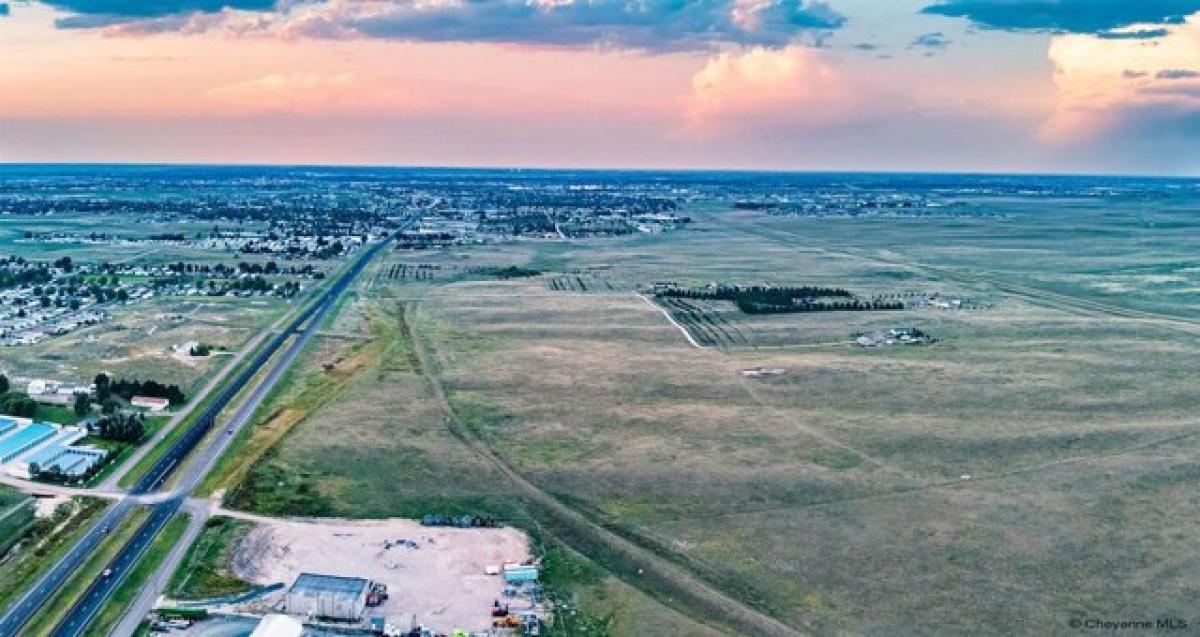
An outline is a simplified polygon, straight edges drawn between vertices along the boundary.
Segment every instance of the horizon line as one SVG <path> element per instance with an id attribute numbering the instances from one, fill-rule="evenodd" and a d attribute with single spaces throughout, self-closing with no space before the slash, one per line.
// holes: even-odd
<path id="1" fill-rule="evenodd" d="M 753 168 L 659 167 L 557 167 L 533 165 L 448 165 L 346 163 L 314 164 L 310 163 L 208 162 L 75 161 L 0 161 L 0 170 L 11 167 L 42 167 L 47 166 L 136 168 L 140 167 L 240 168 L 347 169 L 479 171 L 582 172 L 600 173 L 607 172 L 706 174 L 735 173 L 775 175 L 911 175 L 1009 177 L 1052 177 L 1187 180 L 1200 180 L 1200 174 L 1163 174 L 1159 173 L 1053 172 L 989 170 L 967 170 L 963 171 L 926 169 L 908 171 L 867 169 L 809 169 Z"/>

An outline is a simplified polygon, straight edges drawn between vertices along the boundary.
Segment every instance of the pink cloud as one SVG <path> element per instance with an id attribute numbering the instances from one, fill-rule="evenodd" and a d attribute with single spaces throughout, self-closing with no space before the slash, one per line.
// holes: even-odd
<path id="1" fill-rule="evenodd" d="M 853 105 L 854 99 L 848 85 L 835 69 L 822 59 L 819 51 L 803 46 L 794 45 L 778 49 L 759 47 L 733 52 L 724 52 L 710 58 L 705 66 L 693 76 L 690 93 L 684 101 L 685 133 L 707 135 L 773 126 L 782 126 L 788 129 L 815 127 L 833 121 Z"/>
<path id="2" fill-rule="evenodd" d="M 240 113 L 293 113 L 302 114 L 325 113 L 420 112 L 429 106 L 412 94 L 382 83 L 364 81 L 354 73 L 321 74 L 313 73 L 289 73 L 285 74 L 271 74 L 250 80 L 228 84 L 208 90 L 204 95 L 222 110 Z"/>

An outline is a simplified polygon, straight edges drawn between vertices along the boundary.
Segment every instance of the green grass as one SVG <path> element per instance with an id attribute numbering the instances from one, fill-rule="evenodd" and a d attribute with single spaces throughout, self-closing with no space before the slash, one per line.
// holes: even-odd
<path id="1" fill-rule="evenodd" d="M 538 545 L 541 561 L 540 581 L 547 599 L 553 602 L 557 609 L 544 634 L 553 637 L 574 637 L 578 636 L 607 637 L 613 633 L 613 627 L 617 609 L 605 608 L 594 601 L 605 596 L 604 588 L 609 577 L 604 570 L 583 556 L 555 542 Z M 580 599 L 590 599 L 593 603 L 581 604 Z"/>
<path id="2" fill-rule="evenodd" d="M 313 340 L 265 397 L 250 419 L 251 425 L 243 428 L 198 488 L 199 493 L 208 494 L 219 488 L 233 486 L 258 463 L 266 460 L 271 447 L 295 425 L 321 406 L 330 402 L 357 372 L 323 371 L 319 359 L 331 355 Z M 373 340 L 340 346 L 336 356 L 344 363 L 361 367 L 383 362 L 379 367 L 393 369 L 412 364 L 412 352 L 405 347 L 404 335 L 391 320 L 376 317 L 368 322 Z M 287 494 L 286 485 L 295 481 L 276 479 L 278 495 L 283 499 L 292 499 L 310 515 L 327 514 L 331 511 L 322 494 L 311 491 Z M 346 307 L 340 304 L 335 310 L 340 313 Z M 403 322 L 403 309 L 401 305 L 399 322 Z M 247 490 L 238 488 L 243 497 Z M 284 505 L 290 510 L 296 506 Z"/>
<path id="3" fill-rule="evenodd" d="M 251 590 L 253 585 L 234 576 L 230 570 L 233 554 L 238 544 L 253 527 L 251 522 L 223 517 L 214 517 L 207 520 L 200 534 L 189 548 L 183 561 L 173 574 L 166 593 L 174 599 L 208 599 L 236 594 Z"/>
<path id="4" fill-rule="evenodd" d="M 296 388 L 303 388 L 320 381 L 319 376 L 316 372 L 301 373 L 301 366 L 305 365 L 315 345 L 311 342 L 291 368 L 285 370 L 277 383 L 265 396 L 250 418 L 248 426 L 242 428 L 197 488 L 197 493 L 209 494 L 222 485 L 231 472 L 244 460 L 245 454 L 255 452 L 250 448 L 256 435 L 256 428 L 264 422 L 270 414 L 283 404 L 303 393 Z M 248 389 L 254 386 L 276 361 L 274 357 L 264 365 L 262 372 L 249 384 Z M 231 406 L 239 403 L 241 393 L 231 401 Z"/>
<path id="5" fill-rule="evenodd" d="M 80 421 L 84 416 L 77 415 L 72 406 L 51 405 L 39 403 L 35 418 L 34 419 L 67 425 L 73 425 Z"/>
<path id="6" fill-rule="evenodd" d="M 76 601 L 80 598 L 93 581 L 101 575 L 106 566 L 135 533 L 140 525 L 149 517 L 149 511 L 145 509 L 137 509 L 111 531 L 98 550 L 93 551 L 89 559 L 82 564 L 46 605 L 43 611 L 36 615 L 24 628 L 24 635 L 48 635 Z"/>
<path id="7" fill-rule="evenodd" d="M 25 497 L 10 497 L 14 493 L 5 489 L 0 492 L 0 556 L 4 553 L 24 535 L 34 522 L 34 513 L 36 504 L 33 498 Z"/>
<path id="8" fill-rule="evenodd" d="M 19 540 L 23 547 L 0 567 L 0 607 L 4 607 L 25 590 L 47 569 L 58 561 L 106 508 L 108 502 L 97 498 L 76 498 L 68 508 L 61 507 L 53 516 L 38 520 L 30 527 L 25 529 Z"/>
<path id="9" fill-rule="evenodd" d="M 169 521 L 147 549 L 134 568 L 109 599 L 85 634 L 90 636 L 101 637 L 108 634 L 121 618 L 147 581 L 154 573 L 180 539 L 188 526 L 188 515 L 179 513 Z"/>

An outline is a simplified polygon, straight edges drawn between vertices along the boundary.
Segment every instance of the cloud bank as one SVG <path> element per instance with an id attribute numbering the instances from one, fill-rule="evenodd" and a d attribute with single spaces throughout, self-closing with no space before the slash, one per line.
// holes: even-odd
<path id="1" fill-rule="evenodd" d="M 95 28 L 142 20 L 151 20 L 167 17 L 178 18 L 200 14 L 218 14 L 228 10 L 256 11 L 260 12 L 273 10 L 276 6 L 276 0 L 155 0 L 151 3 L 134 0 L 42 0 L 46 5 L 72 15 L 55 20 L 58 28 Z"/>
<path id="2" fill-rule="evenodd" d="M 301 13 L 285 25 L 286 34 L 316 37 L 340 37 L 355 36 L 426 42 L 475 42 L 569 46 L 591 46 L 653 50 L 705 49 L 723 43 L 778 46 L 786 45 L 805 30 L 839 28 L 845 19 L 821 2 L 795 0 L 667 0 L 632 2 L 625 0 L 577 0 L 573 1 L 487 0 L 471 2 L 432 2 L 420 0 L 394 0 L 386 2 L 335 2 Z"/>
<path id="3" fill-rule="evenodd" d="M 240 11 L 273 12 L 256 28 L 290 37 L 335 38 L 373 38 L 415 42 L 462 42 L 574 47 L 590 47 L 652 51 L 708 50 L 723 45 L 785 47 L 807 34 L 841 28 L 846 19 L 821 0 L 333 0 L 326 2 L 275 0 L 171 0 L 149 3 L 130 0 L 49 0 L 50 5 L 76 15 L 59 20 L 59 26 L 76 28 L 114 26 L 113 35 L 141 35 L 195 29 L 199 24 L 208 29 L 227 29 L 233 24 L 244 30 L 247 21 Z"/>
<path id="4" fill-rule="evenodd" d="M 1187 16 L 1200 10 L 1200 0 L 950 0 L 923 8 L 922 13 L 969 19 L 979 27 L 992 29 L 1049 31 L 1064 33 L 1087 33 L 1100 34 L 1136 24 L 1178 24 Z M 1153 32 L 1146 31 L 1142 36 L 1153 36 Z"/>
<path id="5" fill-rule="evenodd" d="M 1168 33 L 1149 45 L 1144 41 L 1120 39 L 1115 40 L 1091 35 L 1073 34 L 1056 36 L 1051 42 L 1049 56 L 1055 70 L 1054 78 L 1058 102 L 1057 111 L 1043 132 L 1050 139 L 1073 141 L 1126 135 L 1145 140 L 1166 137 L 1199 141 L 1196 136 L 1200 128 L 1200 16 L 1193 16 L 1181 24 L 1169 26 Z"/>

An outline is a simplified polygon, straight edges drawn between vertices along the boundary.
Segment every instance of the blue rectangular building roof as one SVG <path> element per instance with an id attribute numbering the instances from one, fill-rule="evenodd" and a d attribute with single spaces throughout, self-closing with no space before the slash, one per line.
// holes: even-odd
<path id="1" fill-rule="evenodd" d="M 43 423 L 34 423 L 0 438 L 0 463 L 8 462 L 21 454 L 55 434 L 56 430 L 53 426 Z"/>

